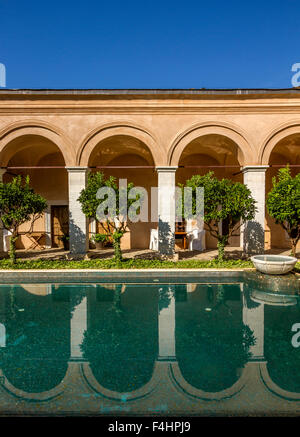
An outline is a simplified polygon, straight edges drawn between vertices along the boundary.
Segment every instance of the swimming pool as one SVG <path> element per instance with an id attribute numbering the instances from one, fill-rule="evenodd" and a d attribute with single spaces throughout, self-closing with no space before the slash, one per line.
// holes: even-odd
<path id="1" fill-rule="evenodd" d="M 37 415 L 207 415 L 297 415 L 300 411 L 300 334 L 300 307 L 298 282 L 293 275 L 277 281 L 255 274 L 206 274 L 197 277 L 184 275 L 180 277 L 149 274 L 142 277 L 130 275 L 125 280 L 107 275 L 96 282 L 94 277 L 81 283 L 74 281 L 49 283 L 42 280 L 30 284 L 30 278 L 0 285 L 0 414 Z"/>

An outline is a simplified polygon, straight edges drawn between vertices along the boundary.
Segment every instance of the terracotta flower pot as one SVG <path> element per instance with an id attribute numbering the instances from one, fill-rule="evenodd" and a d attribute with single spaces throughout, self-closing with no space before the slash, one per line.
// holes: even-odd
<path id="1" fill-rule="evenodd" d="M 95 243 L 95 248 L 98 250 L 100 250 L 104 248 L 104 243 L 102 242 L 95 242 L 94 245 Z"/>

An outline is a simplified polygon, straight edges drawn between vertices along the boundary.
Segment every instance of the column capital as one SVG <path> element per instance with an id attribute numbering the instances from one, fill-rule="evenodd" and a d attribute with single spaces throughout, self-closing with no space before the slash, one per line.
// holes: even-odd
<path id="1" fill-rule="evenodd" d="M 241 171 L 243 172 L 241 173 L 248 172 L 254 172 L 263 171 L 265 172 L 269 167 L 269 165 L 247 165 L 249 166 L 244 166 Z"/>
<path id="2" fill-rule="evenodd" d="M 68 172 L 87 172 L 89 169 L 89 167 L 77 166 L 67 167 L 67 166 L 65 167 Z"/>
<path id="3" fill-rule="evenodd" d="M 178 168 L 178 166 L 156 166 L 156 170 L 159 174 L 161 172 L 170 173 L 168 172 L 173 173 L 173 172 L 175 173 Z"/>

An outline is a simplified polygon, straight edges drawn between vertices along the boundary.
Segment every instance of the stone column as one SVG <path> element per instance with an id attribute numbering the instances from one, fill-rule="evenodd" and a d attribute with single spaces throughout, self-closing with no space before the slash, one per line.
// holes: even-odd
<path id="1" fill-rule="evenodd" d="M 160 254 L 169 255 L 173 255 L 175 247 L 175 212 L 176 214 L 175 205 L 175 174 L 177 167 L 173 166 L 168 166 L 164 167 L 156 167 L 158 174 L 158 250 Z"/>
<path id="2" fill-rule="evenodd" d="M 51 248 L 52 239 L 51 230 L 51 205 L 48 205 L 48 206 L 45 212 L 45 228 L 46 242 L 45 247 L 47 248 Z"/>
<path id="3" fill-rule="evenodd" d="M 159 341 L 159 348 L 158 361 L 172 361 L 176 360 L 175 341 L 175 286 L 165 286 L 159 289 L 159 306 L 158 310 L 159 312 L 158 319 Z"/>
<path id="4" fill-rule="evenodd" d="M 97 223 L 95 219 L 94 218 L 90 219 L 89 226 L 89 236 L 88 241 L 90 238 L 90 236 L 93 243 L 94 243 L 93 239 L 92 238 L 97 232 Z"/>
<path id="5" fill-rule="evenodd" d="M 244 183 L 249 188 L 256 203 L 257 211 L 253 220 L 246 223 L 242 230 L 243 242 L 243 249 L 245 253 L 252 254 L 257 254 L 264 253 L 265 216 L 265 173 L 268 167 L 269 166 L 247 166 L 243 168 Z"/>
<path id="6" fill-rule="evenodd" d="M 77 200 L 82 189 L 86 187 L 88 168 L 86 167 L 67 167 L 68 172 L 69 192 L 69 219 L 70 253 L 74 255 L 84 255 L 88 249 L 88 221 L 81 209 L 81 204 Z"/>
<path id="7" fill-rule="evenodd" d="M 71 354 L 70 361 L 82 361 L 83 355 L 80 347 L 83 341 L 85 331 L 87 330 L 87 298 L 88 297 L 84 296 L 81 302 L 74 308 L 71 320 Z"/>
<path id="8" fill-rule="evenodd" d="M 4 251 L 3 230 L 2 222 L 0 219 L 0 256 L 3 255 L 4 255 Z M 0 168 L 0 182 L 4 181 L 3 180 L 3 176 L 6 172 L 6 169 L 2 168 Z"/>
<path id="9" fill-rule="evenodd" d="M 97 225 L 96 227 L 97 224 L 95 219 L 94 218 L 90 220 L 90 231 L 92 235 L 95 235 L 96 233 L 96 229 Z"/>

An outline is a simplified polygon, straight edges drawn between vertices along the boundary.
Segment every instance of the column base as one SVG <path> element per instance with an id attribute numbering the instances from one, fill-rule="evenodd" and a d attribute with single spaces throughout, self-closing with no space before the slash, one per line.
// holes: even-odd
<path id="1" fill-rule="evenodd" d="M 164 362 L 176 362 L 177 360 L 176 356 L 158 356 L 157 360 L 155 361 Z"/>
<path id="2" fill-rule="evenodd" d="M 88 259 L 86 253 L 81 254 L 75 253 L 69 253 L 65 255 L 66 260 L 71 260 L 69 261 L 76 260 L 83 260 Z"/>
<path id="3" fill-rule="evenodd" d="M 266 358 L 263 356 L 254 356 L 250 358 L 248 362 L 248 363 L 259 362 L 263 363 L 267 363 Z"/>
<path id="4" fill-rule="evenodd" d="M 165 260 L 178 261 L 179 259 L 179 254 L 177 253 L 167 254 L 163 254 L 159 253 L 159 259 L 161 260 Z"/>
<path id="5" fill-rule="evenodd" d="M 71 363 L 84 363 L 89 362 L 88 360 L 82 357 L 70 357 L 68 362 Z"/>

